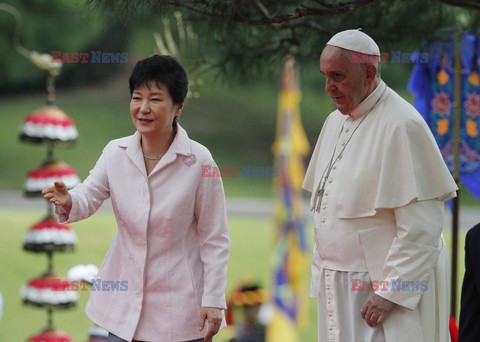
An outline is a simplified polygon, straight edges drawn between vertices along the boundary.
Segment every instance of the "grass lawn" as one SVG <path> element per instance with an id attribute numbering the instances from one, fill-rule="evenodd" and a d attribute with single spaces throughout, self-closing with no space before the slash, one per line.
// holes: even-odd
<path id="1" fill-rule="evenodd" d="M 39 331 L 46 325 L 46 315 L 42 309 L 22 305 L 19 290 L 22 285 L 46 270 L 46 255 L 23 252 L 22 243 L 27 228 L 43 217 L 44 212 L 14 211 L 0 210 L 0 238 L 3 242 L 0 251 L 1 266 L 0 271 L 0 289 L 4 298 L 4 316 L 0 323 L 0 341 L 23 341 Z M 270 282 L 269 265 L 270 261 L 272 222 L 268 219 L 231 217 L 229 221 L 231 238 L 231 258 L 229 264 L 227 294 L 244 279 L 258 280 L 266 287 Z M 69 268 L 75 265 L 90 263 L 100 265 L 107 248 L 115 234 L 116 227 L 111 214 L 99 213 L 91 218 L 73 225 L 77 233 L 79 242 L 74 253 L 57 253 L 54 259 L 55 271 L 65 275 Z M 88 291 L 79 293 L 80 298 L 75 308 L 55 313 L 54 318 L 55 325 L 69 333 L 77 341 L 84 341 L 90 322 L 84 313 L 84 308 L 89 295 Z M 312 341 L 315 335 L 315 327 L 311 321 L 303 332 L 304 341 Z M 309 300 L 312 321 L 315 308 L 313 300 Z M 306 280 L 310 273 L 307 269 Z M 216 341 L 223 341 L 220 336 Z"/>
<path id="2" fill-rule="evenodd" d="M 44 213 L 39 211 L 12 211 L 0 210 L 0 238 L 2 245 L 0 256 L 2 263 L 0 270 L 0 290 L 4 297 L 4 316 L 0 323 L 0 341 L 24 341 L 29 337 L 41 330 L 46 325 L 46 314 L 40 309 L 22 305 L 19 293 L 19 288 L 30 279 L 39 275 L 46 270 L 46 257 L 42 254 L 25 253 L 22 248 L 22 242 L 27 228 L 43 217 Z M 231 258 L 229 263 L 227 293 L 246 278 L 258 280 L 267 287 L 270 282 L 270 268 L 273 225 L 272 220 L 265 218 L 229 217 L 231 240 Z M 55 271 L 65 275 L 69 268 L 75 265 L 89 263 L 100 264 L 116 229 L 113 218 L 110 214 L 100 213 L 89 219 L 73 225 L 77 233 L 79 241 L 75 253 L 58 253 L 54 259 Z M 90 323 L 83 311 L 89 294 L 88 292 L 79 292 L 80 298 L 76 308 L 56 313 L 53 318 L 56 326 L 66 331 L 77 341 L 84 341 Z M 316 337 L 316 317 L 315 300 L 308 299 L 309 317 L 305 327 L 300 330 L 301 341 L 314 341 Z M 460 238 L 458 283 L 460 287 L 463 277 L 464 267 L 463 242 L 463 234 Z M 308 291 L 308 281 L 311 271 L 307 269 L 305 276 L 305 291 Z M 225 336 L 219 335 L 217 342 L 225 342 Z M 310 226 L 309 235 L 313 231 Z"/>

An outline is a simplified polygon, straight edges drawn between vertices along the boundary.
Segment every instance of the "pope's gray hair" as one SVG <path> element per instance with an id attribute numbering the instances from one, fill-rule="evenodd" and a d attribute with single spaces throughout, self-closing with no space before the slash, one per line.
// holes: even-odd
<path id="1" fill-rule="evenodd" d="M 371 64 L 375 66 L 377 73 L 376 72 L 376 77 L 381 80 L 381 58 L 379 55 L 378 57 L 373 55 L 366 55 L 373 58 L 368 58 L 371 59 L 364 62 L 359 62 L 354 64 L 360 64 L 360 67 L 365 68 L 369 64 Z M 342 49 L 345 54 L 346 52 L 346 57 L 351 61 L 353 61 L 353 55 L 351 50 Z"/>

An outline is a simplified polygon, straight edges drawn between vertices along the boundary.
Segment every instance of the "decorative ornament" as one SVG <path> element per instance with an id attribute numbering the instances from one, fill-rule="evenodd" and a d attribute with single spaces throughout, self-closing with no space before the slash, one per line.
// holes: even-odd
<path id="1" fill-rule="evenodd" d="M 72 143 L 78 138 L 78 133 L 74 121 L 61 110 L 53 105 L 52 105 L 41 108 L 25 118 L 24 123 L 21 128 L 20 138 L 21 140 L 39 144 L 46 142 L 50 142 L 67 145 Z"/>
<path id="2" fill-rule="evenodd" d="M 25 304 L 33 305 L 39 307 L 46 307 L 52 309 L 65 309 L 74 306 L 78 299 L 78 295 L 77 291 L 73 291 L 70 286 L 70 282 L 68 282 L 66 278 L 60 275 L 52 273 L 47 273 L 31 280 L 21 288 L 21 295 Z"/>
<path id="3" fill-rule="evenodd" d="M 24 250 L 32 252 L 53 252 L 73 250 L 77 241 L 77 237 L 75 231 L 69 226 L 65 224 L 60 224 L 55 217 L 47 217 L 30 228 L 24 238 Z"/>
<path id="4" fill-rule="evenodd" d="M 19 12 L 11 5 L 0 3 L 0 11 L 4 11 L 14 16 L 16 23 L 13 40 L 13 45 L 17 52 L 26 58 L 39 69 L 47 73 L 47 94 L 46 105 L 26 117 L 20 131 L 20 140 L 34 143 L 47 145 L 47 158 L 40 168 L 29 172 L 25 187 L 25 195 L 29 197 L 40 196 L 43 188 L 53 185 L 53 181 L 63 181 L 69 187 L 73 187 L 80 181 L 74 169 L 66 164 L 55 160 L 53 154 L 55 145 L 61 146 L 70 145 L 77 139 L 78 135 L 74 122 L 61 110 L 55 106 L 55 80 L 60 74 L 63 64 L 53 62 L 52 55 L 28 50 L 21 45 L 19 40 L 22 18 Z M 53 328 L 53 310 L 61 308 L 69 308 L 75 305 L 78 297 L 77 292 L 70 289 L 69 284 L 63 276 L 58 275 L 53 272 L 53 253 L 72 249 L 76 241 L 75 233 L 68 226 L 59 224 L 53 217 L 52 206 L 48 201 L 48 208 L 47 218 L 33 226 L 27 233 L 24 240 L 24 250 L 38 252 L 46 252 L 48 259 L 47 272 L 43 275 L 30 281 L 21 288 L 21 295 L 25 304 L 41 307 L 47 309 L 47 327 L 41 334 L 31 337 L 28 342 L 72 342 L 71 338 L 64 333 Z"/>
<path id="5" fill-rule="evenodd" d="M 196 158 L 195 154 L 189 154 L 184 160 L 185 165 L 190 166 L 191 166 L 196 163 Z"/>
<path id="6" fill-rule="evenodd" d="M 58 330 L 50 329 L 44 331 L 37 335 L 33 336 L 28 339 L 28 342 L 73 342 L 73 339 L 64 332 Z"/>
<path id="7" fill-rule="evenodd" d="M 53 185 L 55 181 L 63 181 L 69 190 L 81 182 L 75 170 L 65 162 L 57 161 L 48 161 L 43 163 L 40 167 L 29 172 L 27 178 L 25 185 L 24 192 L 27 197 L 41 196 L 41 191 L 45 188 Z"/>

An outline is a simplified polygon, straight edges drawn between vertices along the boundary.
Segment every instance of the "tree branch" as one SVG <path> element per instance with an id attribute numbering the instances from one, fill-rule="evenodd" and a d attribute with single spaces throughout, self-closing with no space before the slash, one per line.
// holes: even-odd
<path id="1" fill-rule="evenodd" d="M 253 3 L 257 10 L 264 18 L 269 19 L 271 18 L 271 16 L 268 10 L 263 3 L 259 0 L 253 0 Z"/>
<path id="2" fill-rule="evenodd" d="M 331 8 L 335 6 L 334 4 L 330 4 L 323 0 L 314 0 L 316 3 L 323 7 L 327 8 Z"/>
<path id="3" fill-rule="evenodd" d="M 467 8 L 470 8 L 480 10 L 480 2 L 477 0 L 438 0 L 442 3 L 449 5 Z"/>
<path id="4" fill-rule="evenodd" d="M 313 29 L 317 31 L 318 32 L 326 34 L 328 36 L 332 36 L 335 32 L 336 34 L 336 30 L 327 29 L 318 24 L 317 22 L 313 21 L 304 21 L 296 23 L 293 26 L 296 28 L 304 28 Z M 285 27 L 282 24 L 281 28 Z"/>
<path id="5" fill-rule="evenodd" d="M 383 0 L 350 0 L 352 1 L 330 3 L 325 0 L 314 0 L 322 7 L 307 7 L 303 5 L 299 5 L 296 9 L 289 13 L 272 15 L 260 0 L 254 0 L 253 4 L 244 6 L 245 9 L 252 5 L 261 17 L 254 17 L 246 13 L 241 13 L 240 2 L 226 3 L 219 1 L 214 3 L 204 0 L 159 0 L 155 2 L 146 1 L 147 5 L 160 9 L 162 5 L 183 8 L 192 12 L 215 18 L 225 19 L 251 26 L 265 26 L 277 24 L 290 24 L 288 27 L 296 26 L 294 22 L 306 17 L 318 16 L 332 16 L 350 13 L 358 9 L 371 4 L 382 1 Z M 142 1 L 135 1 L 125 0 L 121 1 L 103 0 L 88 0 L 88 2 L 106 7 L 122 7 L 130 9 Z"/>

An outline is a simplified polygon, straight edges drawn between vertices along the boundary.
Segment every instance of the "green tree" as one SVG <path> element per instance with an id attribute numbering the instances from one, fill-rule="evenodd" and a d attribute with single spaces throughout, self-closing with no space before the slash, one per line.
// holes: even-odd
<path id="1" fill-rule="evenodd" d="M 199 46 L 203 48 L 202 57 L 228 77 L 240 78 L 261 77 L 276 69 L 282 59 L 289 54 L 296 56 L 304 65 L 317 59 L 327 39 L 337 32 L 349 28 L 362 28 L 378 42 L 383 51 L 400 50 L 412 52 L 423 39 L 431 37 L 438 28 L 447 27 L 476 28 L 480 23 L 480 2 L 473 0 L 404 0 L 400 1 L 386 0 L 353 0 L 349 1 L 327 0 L 306 0 L 300 1 L 276 0 L 86 0 L 92 7 L 102 9 L 106 12 L 126 18 L 137 12 L 150 12 L 162 17 L 169 16 L 172 10 L 180 10 L 199 35 Z"/>
<path id="2" fill-rule="evenodd" d="M 113 20 L 105 23 L 100 14 L 87 10 L 83 4 L 74 4 L 69 0 L 10 0 L 9 5 L 13 6 L 20 13 L 22 20 L 18 37 L 19 43 L 27 49 L 45 53 L 53 51 L 60 51 L 68 53 L 77 52 L 89 52 L 93 50 L 100 50 L 104 52 L 122 52 L 126 51 L 130 29 L 128 24 Z M 25 58 L 15 50 L 13 42 L 15 35 L 16 22 L 14 16 L 0 10 L 0 49 L 2 53 L 0 57 L 0 92 L 5 95 L 11 92 L 33 89 L 43 89 L 45 85 L 45 75 L 37 69 Z M 76 85 L 89 81 L 99 80 L 114 72 L 118 65 L 96 64 L 64 64 L 62 74 L 59 78 L 57 84 Z"/>

